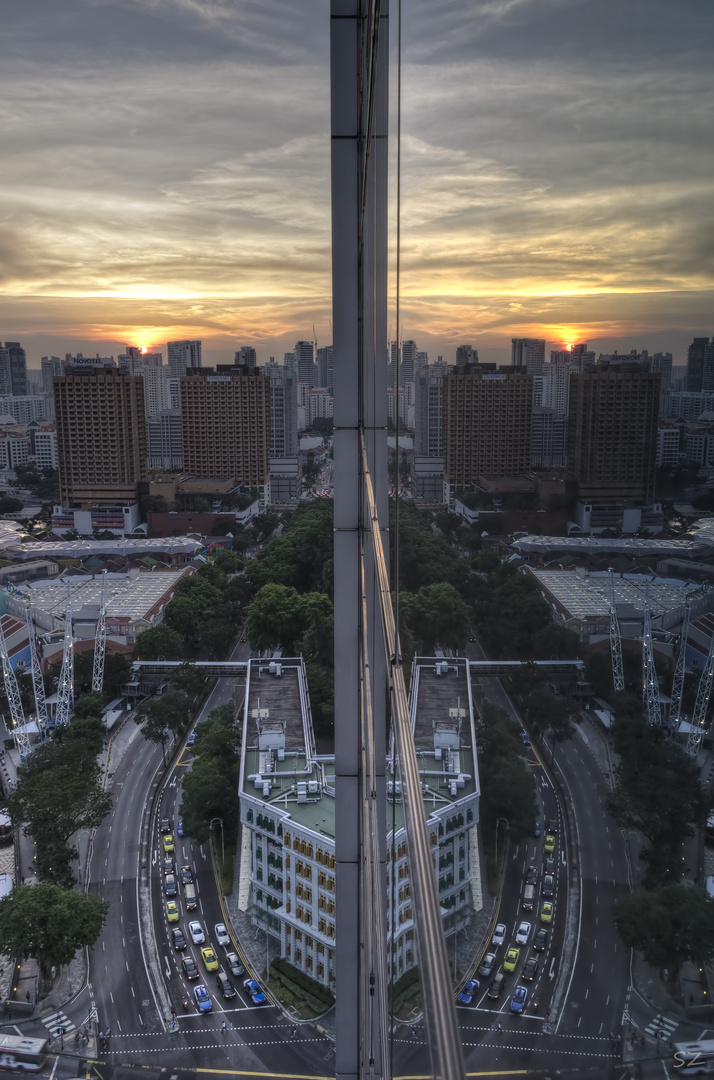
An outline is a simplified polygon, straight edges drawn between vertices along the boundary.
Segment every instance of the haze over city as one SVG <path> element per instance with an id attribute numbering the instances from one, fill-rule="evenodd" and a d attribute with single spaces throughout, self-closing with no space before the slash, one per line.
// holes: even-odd
<path id="1" fill-rule="evenodd" d="M 2 81 L 3 154 L 0 295 L 2 337 L 23 340 L 32 368 L 46 352 L 118 353 L 124 344 L 159 347 L 169 339 L 201 337 L 207 363 L 226 361 L 240 342 L 255 344 L 261 363 L 292 348 L 297 338 L 331 342 L 328 52 L 328 5 L 297 5 L 276 0 L 252 6 L 226 0 L 74 0 L 70 2 L 5 0 Z M 404 19 L 402 150 L 402 302 L 400 336 L 452 362 L 456 345 L 471 341 L 483 360 L 508 361 L 511 336 L 542 336 L 551 348 L 585 340 L 597 351 L 668 350 L 683 364 L 691 337 L 712 332 L 710 83 L 701 78 L 708 62 L 707 5 L 697 0 L 688 3 L 534 0 L 408 4 Z"/>

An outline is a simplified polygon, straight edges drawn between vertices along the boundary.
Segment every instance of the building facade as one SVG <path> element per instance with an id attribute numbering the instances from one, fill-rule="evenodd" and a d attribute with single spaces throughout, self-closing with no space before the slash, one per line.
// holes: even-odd
<path id="1" fill-rule="evenodd" d="M 184 340 L 167 342 L 167 355 L 169 374 L 175 377 L 180 377 L 186 374 L 188 368 L 197 368 L 202 366 L 202 342 L 198 340 L 188 340 Z"/>
<path id="2" fill-rule="evenodd" d="M 170 471 L 183 468 L 183 450 L 181 413 L 179 409 L 165 409 L 147 419 L 146 423 L 147 437 L 147 457 L 149 469 L 162 468 Z"/>
<path id="3" fill-rule="evenodd" d="M 28 395 L 26 365 L 26 353 L 19 342 L 5 341 L 4 348 L 0 348 L 0 395 L 24 396 Z"/>
<path id="4" fill-rule="evenodd" d="M 116 368 L 104 367 L 58 377 L 53 379 L 61 507 L 87 509 L 94 505 L 135 503 L 139 495 L 139 485 L 147 479 L 146 439 L 143 380 L 138 376 L 121 375 Z"/>
<path id="5" fill-rule="evenodd" d="M 545 339 L 515 338 L 512 341 L 511 362 L 512 366 L 521 366 L 526 368 L 529 373 L 536 375 L 542 374 L 545 358 Z"/>
<path id="6" fill-rule="evenodd" d="M 448 371 L 448 364 L 437 364 L 418 367 L 415 377 L 414 394 L 414 444 L 415 454 L 423 457 L 442 458 L 444 453 L 443 434 L 443 380 Z"/>

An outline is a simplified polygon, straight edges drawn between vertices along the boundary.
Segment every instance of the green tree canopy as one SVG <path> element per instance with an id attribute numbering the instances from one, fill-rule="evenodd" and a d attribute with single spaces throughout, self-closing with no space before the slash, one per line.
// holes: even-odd
<path id="1" fill-rule="evenodd" d="M 6 514 L 15 512 L 22 509 L 23 505 L 22 501 L 13 497 L 7 496 L 5 497 L 0 497 L 0 514 Z"/>
<path id="2" fill-rule="evenodd" d="M 73 706 L 73 716 L 75 719 L 82 718 L 101 718 L 102 713 L 107 701 L 106 695 L 101 692 L 88 691 L 76 699 Z"/>
<path id="3" fill-rule="evenodd" d="M 625 945 L 641 952 L 647 963 L 659 970 L 667 969 L 670 977 L 674 977 L 683 961 L 705 962 L 714 956 L 714 904 L 700 889 L 670 883 L 648 892 L 622 897 L 613 902 L 613 912 L 615 923 Z"/>
<path id="4" fill-rule="evenodd" d="M 214 565 L 225 574 L 233 574 L 242 571 L 245 567 L 245 560 L 237 551 L 229 550 L 222 550 L 217 552 L 214 561 Z"/>
<path id="5" fill-rule="evenodd" d="M 458 653 L 463 650 L 470 634 L 470 617 L 469 608 L 453 585 L 443 582 L 423 586 L 415 593 L 400 593 L 401 614 L 407 626 L 414 649 L 421 655 L 431 656 L 437 648 Z"/>
<path id="6" fill-rule="evenodd" d="M 511 838 L 516 842 L 532 835 L 537 812 L 534 776 L 527 768 L 522 755 L 523 749 L 518 726 L 503 709 L 487 701 L 484 706 L 483 717 L 477 728 L 481 785 L 480 816 L 485 828 L 492 836 L 498 816 L 508 820 Z"/>
<path id="7" fill-rule="evenodd" d="M 134 648 L 134 658 L 144 660 L 156 660 L 163 659 L 169 661 L 179 659 L 182 651 L 183 641 L 181 634 L 171 627 L 162 623 L 154 627 L 144 630 L 137 639 Z"/>
<path id="8" fill-rule="evenodd" d="M 274 537 L 250 561 L 246 573 L 256 590 L 267 584 L 279 584 L 293 587 L 300 592 L 324 592 L 331 596 L 333 571 L 333 500 L 319 499 L 301 505 L 287 520 L 280 536 Z"/>
<path id="9" fill-rule="evenodd" d="M 105 653 L 104 668 L 103 692 L 111 699 L 119 695 L 121 686 L 128 681 L 131 669 L 131 660 L 124 653 L 116 651 L 110 651 L 108 647 Z M 94 659 L 94 649 L 75 653 L 74 662 L 75 688 L 80 688 L 84 685 L 91 688 Z M 61 667 L 61 661 L 57 661 L 48 668 L 48 675 L 56 680 L 59 676 Z"/>
<path id="10" fill-rule="evenodd" d="M 167 741 L 172 740 L 186 729 L 189 723 L 191 714 L 190 703 L 185 693 L 175 691 L 170 693 L 146 699 L 134 713 L 134 722 L 143 726 L 142 731 L 145 738 L 164 747 Z"/>
<path id="11" fill-rule="evenodd" d="M 17 886 L 0 901 L 0 952 L 7 956 L 36 959 L 46 980 L 53 966 L 57 968 L 70 963 L 79 948 L 95 944 L 104 924 L 110 903 L 99 895 L 79 893 L 47 881 L 33 886 L 25 885 Z"/>
<path id="12" fill-rule="evenodd" d="M 245 610 L 245 632 L 253 650 L 264 651 L 282 646 L 284 654 L 288 656 L 296 655 L 299 640 L 304 629 L 303 608 L 302 598 L 294 587 L 278 584 L 267 584 L 262 587 Z"/>
<path id="13" fill-rule="evenodd" d="M 241 729 L 235 721 L 235 711 L 232 705 L 226 704 L 211 711 L 205 721 L 198 725 L 194 751 L 194 762 L 189 772 L 183 777 L 181 811 L 183 819 L 184 831 L 200 844 L 209 838 L 212 818 L 222 818 L 225 836 L 235 838 L 237 827 L 237 799 L 236 794 L 240 756 Z"/>

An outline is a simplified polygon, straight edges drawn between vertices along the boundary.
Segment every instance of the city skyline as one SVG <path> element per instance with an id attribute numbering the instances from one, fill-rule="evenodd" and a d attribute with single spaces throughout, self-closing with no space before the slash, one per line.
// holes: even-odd
<path id="1" fill-rule="evenodd" d="M 32 368 L 49 351 L 115 352 L 126 342 L 149 346 L 177 338 L 202 338 L 208 363 L 229 359 L 236 342 L 253 342 L 262 361 L 290 350 L 297 338 L 330 342 L 328 7 L 185 0 L 75 0 L 61 8 L 42 0 L 31 9 L 9 0 L 5 14 L 3 79 L 5 171 L 0 316 L 4 336 L 24 342 Z M 586 339 L 595 350 L 666 349 L 682 364 L 691 337 L 711 332 L 711 260 L 706 238 L 712 151 L 706 126 L 708 88 L 700 77 L 711 14 L 702 0 L 676 11 L 663 0 L 622 4 L 544 0 L 475 0 L 471 3 L 412 4 L 404 16 L 402 148 L 402 338 L 413 338 L 435 359 L 470 341 L 484 360 L 505 361 L 512 336 L 545 337 L 549 347 Z"/>

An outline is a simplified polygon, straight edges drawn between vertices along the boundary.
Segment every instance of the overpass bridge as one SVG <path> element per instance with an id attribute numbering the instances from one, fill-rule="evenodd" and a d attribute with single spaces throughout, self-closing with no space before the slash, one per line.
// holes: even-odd
<path id="1" fill-rule="evenodd" d="M 505 660 L 498 661 L 486 660 L 469 660 L 469 666 L 472 674 L 476 676 L 500 676 L 517 674 L 518 670 L 530 671 L 534 670 L 545 675 L 556 674 L 564 674 L 577 675 L 584 670 L 583 660 L 553 660 L 531 661 Z M 233 677 L 245 675 L 249 661 L 136 661 L 132 665 L 132 670 L 138 674 L 159 674 L 169 677 L 174 669 L 190 667 L 207 677 Z M 288 664 L 296 662 L 288 658 L 265 658 L 261 663 L 267 667 L 272 663 Z M 435 667 L 439 664 L 449 664 L 449 657 L 434 658 Z M 419 658 L 423 664 L 425 658 Z"/>

